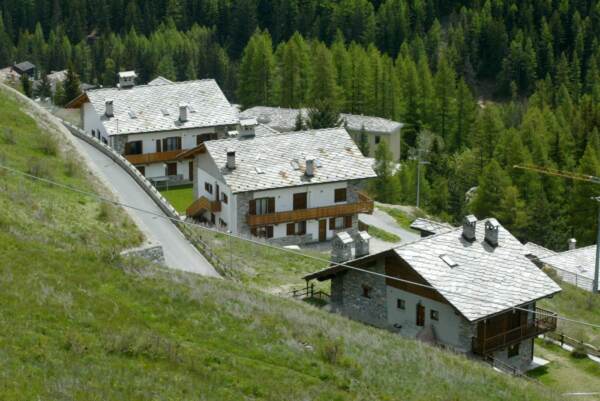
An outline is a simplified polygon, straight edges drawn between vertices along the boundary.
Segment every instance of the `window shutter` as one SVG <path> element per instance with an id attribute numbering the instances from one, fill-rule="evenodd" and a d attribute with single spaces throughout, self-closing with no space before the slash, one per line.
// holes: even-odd
<path id="1" fill-rule="evenodd" d="M 161 146 L 161 140 L 156 140 L 156 152 L 160 153 L 161 151 L 162 153 Z"/>
<path id="2" fill-rule="evenodd" d="M 268 198 L 268 213 L 275 213 L 275 198 Z"/>
<path id="3" fill-rule="evenodd" d="M 166 152 L 167 146 L 167 138 L 163 138 L 165 139 L 162 139 L 162 149 L 165 149 Z"/>
<path id="4" fill-rule="evenodd" d="M 345 224 L 345 228 L 351 228 L 352 226 L 352 216 L 345 216 L 344 218 Z"/>
<path id="5" fill-rule="evenodd" d="M 337 228 L 335 222 L 335 218 L 330 218 L 329 225 L 330 230 L 335 230 Z"/>
<path id="6" fill-rule="evenodd" d="M 266 228 L 267 234 L 267 238 L 272 238 L 273 236 L 273 226 L 267 226 Z"/>
<path id="7" fill-rule="evenodd" d="M 252 215 L 256 215 L 256 200 L 250 200 L 249 203 L 249 214 Z"/>
<path id="8" fill-rule="evenodd" d="M 286 235 L 290 236 L 295 234 L 295 224 L 293 223 L 288 223 L 286 227 Z"/>
<path id="9" fill-rule="evenodd" d="M 177 137 L 177 142 L 176 140 L 177 146 L 178 151 L 180 148 L 181 150 L 182 144 L 182 139 L 181 137 Z"/>

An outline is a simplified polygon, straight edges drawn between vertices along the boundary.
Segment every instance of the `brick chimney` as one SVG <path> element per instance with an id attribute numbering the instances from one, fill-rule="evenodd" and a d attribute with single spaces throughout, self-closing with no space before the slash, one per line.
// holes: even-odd
<path id="1" fill-rule="evenodd" d="M 485 239 L 488 244 L 494 247 L 498 247 L 498 243 L 499 223 L 495 218 L 491 218 L 486 221 L 485 226 Z"/>
<path id="2" fill-rule="evenodd" d="M 467 241 L 471 242 L 475 241 L 476 237 L 476 230 L 477 218 L 473 215 L 466 215 L 463 220 L 463 230 L 462 235 Z"/>

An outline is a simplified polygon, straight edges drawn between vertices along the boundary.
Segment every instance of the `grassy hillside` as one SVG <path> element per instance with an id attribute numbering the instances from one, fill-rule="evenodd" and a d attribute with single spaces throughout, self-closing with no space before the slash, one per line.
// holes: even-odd
<path id="1" fill-rule="evenodd" d="M 494 372 L 484 365 L 329 314 L 302 303 L 278 298 L 228 281 L 202 278 L 119 257 L 116 251 L 139 243 L 141 238 L 122 211 L 106 207 L 84 197 L 4 173 L 0 178 L 0 385 L 0 399 L 7 400 L 323 400 L 547 400 L 553 398 L 544 388 Z M 0 92 L 1 163 L 38 173 L 69 184 L 100 190 L 88 174 L 73 166 L 72 149 L 59 150 L 47 132 L 38 128 L 32 119 L 18 111 L 18 105 Z M 45 143 L 53 143 L 55 151 L 47 152 Z"/>

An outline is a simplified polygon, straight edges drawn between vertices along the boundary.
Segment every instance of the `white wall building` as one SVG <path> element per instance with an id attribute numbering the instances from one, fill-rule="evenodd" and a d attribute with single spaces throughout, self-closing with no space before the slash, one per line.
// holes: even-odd
<path id="1" fill-rule="evenodd" d="M 119 87 L 93 90 L 88 91 L 73 101 L 68 107 L 80 107 L 82 111 L 82 120 L 84 130 L 107 143 L 140 169 L 148 178 L 173 177 L 180 180 L 193 180 L 193 169 L 190 162 L 178 160 L 177 156 L 184 151 L 195 147 L 207 140 L 226 137 L 229 130 L 237 128 L 239 121 L 236 110 L 232 107 L 215 81 L 211 79 L 182 82 L 171 82 L 165 79 L 158 79 L 147 85 L 135 86 L 135 72 L 121 72 Z"/>
<path id="2" fill-rule="evenodd" d="M 376 177 L 368 158 L 364 158 L 344 128 L 266 135 L 256 135 L 250 130 L 241 130 L 235 138 L 207 142 L 179 156 L 184 160 L 194 159 L 194 196 L 196 200 L 188 209 L 188 215 L 214 224 L 235 233 L 251 234 L 285 243 L 304 243 L 331 239 L 336 232 L 357 227 L 357 213 L 372 211 L 373 203 L 358 191 L 361 180 Z"/>

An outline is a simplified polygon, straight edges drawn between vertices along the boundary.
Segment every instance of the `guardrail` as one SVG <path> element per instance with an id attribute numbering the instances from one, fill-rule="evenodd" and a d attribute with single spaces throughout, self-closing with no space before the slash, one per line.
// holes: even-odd
<path id="1" fill-rule="evenodd" d="M 89 135 L 78 127 L 64 120 L 60 119 L 63 125 L 75 136 L 83 140 L 103 153 L 114 161 L 130 175 L 151 198 L 164 213 L 168 216 L 180 220 L 184 219 L 176 210 L 148 179 L 142 175 L 140 171 L 124 157 L 109 146 L 103 143 L 95 137 Z"/>

